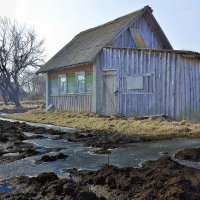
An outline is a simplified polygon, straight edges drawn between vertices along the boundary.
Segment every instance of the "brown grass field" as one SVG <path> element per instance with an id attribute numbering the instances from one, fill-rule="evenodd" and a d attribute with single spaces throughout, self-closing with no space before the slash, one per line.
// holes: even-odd
<path id="1" fill-rule="evenodd" d="M 99 114 L 79 112 L 59 111 L 50 111 L 46 112 L 40 109 L 36 109 L 24 113 L 7 115 L 6 117 L 19 120 L 48 124 L 63 126 L 68 127 L 76 128 L 84 130 L 114 132 L 116 133 L 129 135 L 139 137 L 137 136 L 141 136 L 148 137 L 152 139 L 168 139 L 180 137 L 193 137 L 200 138 L 200 123 L 191 123 L 184 121 L 178 122 L 162 118 L 152 119 L 138 120 L 133 117 L 127 118 L 110 118 L 97 115 Z"/>

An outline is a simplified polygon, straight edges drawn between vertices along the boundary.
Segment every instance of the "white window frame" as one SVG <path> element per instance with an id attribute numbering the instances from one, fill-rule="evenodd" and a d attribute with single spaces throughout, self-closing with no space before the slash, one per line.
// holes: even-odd
<path id="1" fill-rule="evenodd" d="M 61 94 L 67 94 L 67 76 L 65 75 L 59 75 L 58 78 L 58 86 L 59 94 L 63 95 Z M 64 87 L 64 91 L 61 92 L 61 79 L 64 78 L 65 78 Z"/>
<path id="2" fill-rule="evenodd" d="M 77 72 L 76 74 L 75 72 L 76 80 L 76 93 L 79 94 L 84 94 L 85 92 L 85 72 Z M 83 82 L 82 85 L 82 92 L 80 89 L 80 85 L 79 87 L 80 83 L 78 83 L 82 81 Z M 79 76 L 83 76 L 84 78 L 84 80 L 78 80 L 79 78 Z"/>
<path id="3" fill-rule="evenodd" d="M 54 77 L 50 79 L 50 95 L 55 96 L 53 95 L 58 95 L 59 94 L 58 81 L 58 77 Z"/>

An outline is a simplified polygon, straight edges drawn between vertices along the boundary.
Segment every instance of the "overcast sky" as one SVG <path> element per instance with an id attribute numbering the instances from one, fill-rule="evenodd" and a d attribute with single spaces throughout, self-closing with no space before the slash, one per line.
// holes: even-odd
<path id="1" fill-rule="evenodd" d="M 40 39 L 45 39 L 45 45 L 48 55 L 47 59 L 51 57 L 75 36 L 79 32 L 106 22 L 139 9 L 147 5 L 151 6 L 154 11 L 153 13 L 169 40 L 174 48 L 174 49 L 189 50 L 200 52 L 200 0 L 168 0 L 164 1 L 160 0 L 0 0 L 0 16 L 6 16 L 19 22 L 35 28 L 36 31 Z"/>

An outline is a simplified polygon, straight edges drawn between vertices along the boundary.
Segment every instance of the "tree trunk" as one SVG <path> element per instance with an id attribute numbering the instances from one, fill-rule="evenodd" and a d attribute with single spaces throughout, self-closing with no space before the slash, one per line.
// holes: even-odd
<path id="1" fill-rule="evenodd" d="M 14 92 L 13 90 L 13 93 L 11 97 L 12 99 L 15 104 L 15 105 L 17 108 L 21 107 L 21 104 L 19 98 L 19 91 L 17 88 Z"/>
<path id="2" fill-rule="evenodd" d="M 4 105 L 8 105 L 8 103 L 7 96 L 5 91 L 1 91 L 4 104 Z"/>
<path id="3" fill-rule="evenodd" d="M 21 104 L 19 100 L 19 97 L 15 96 L 11 99 L 14 101 L 16 107 L 19 108 L 21 107 Z"/>
<path id="4" fill-rule="evenodd" d="M 9 88 L 7 92 L 10 98 L 14 103 L 17 108 L 21 107 L 20 101 L 19 98 L 19 88 L 13 88 L 13 86 L 11 85 L 8 86 Z"/>

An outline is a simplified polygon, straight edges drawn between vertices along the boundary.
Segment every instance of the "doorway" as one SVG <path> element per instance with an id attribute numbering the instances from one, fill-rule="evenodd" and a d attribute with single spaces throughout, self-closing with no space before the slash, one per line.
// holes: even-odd
<path id="1" fill-rule="evenodd" d="M 117 76 L 116 70 L 114 71 L 109 71 L 103 72 L 103 95 L 102 93 L 103 114 L 108 115 L 110 115 L 117 112 L 116 110 L 116 106 L 117 90 L 117 81 L 116 74 Z"/>

